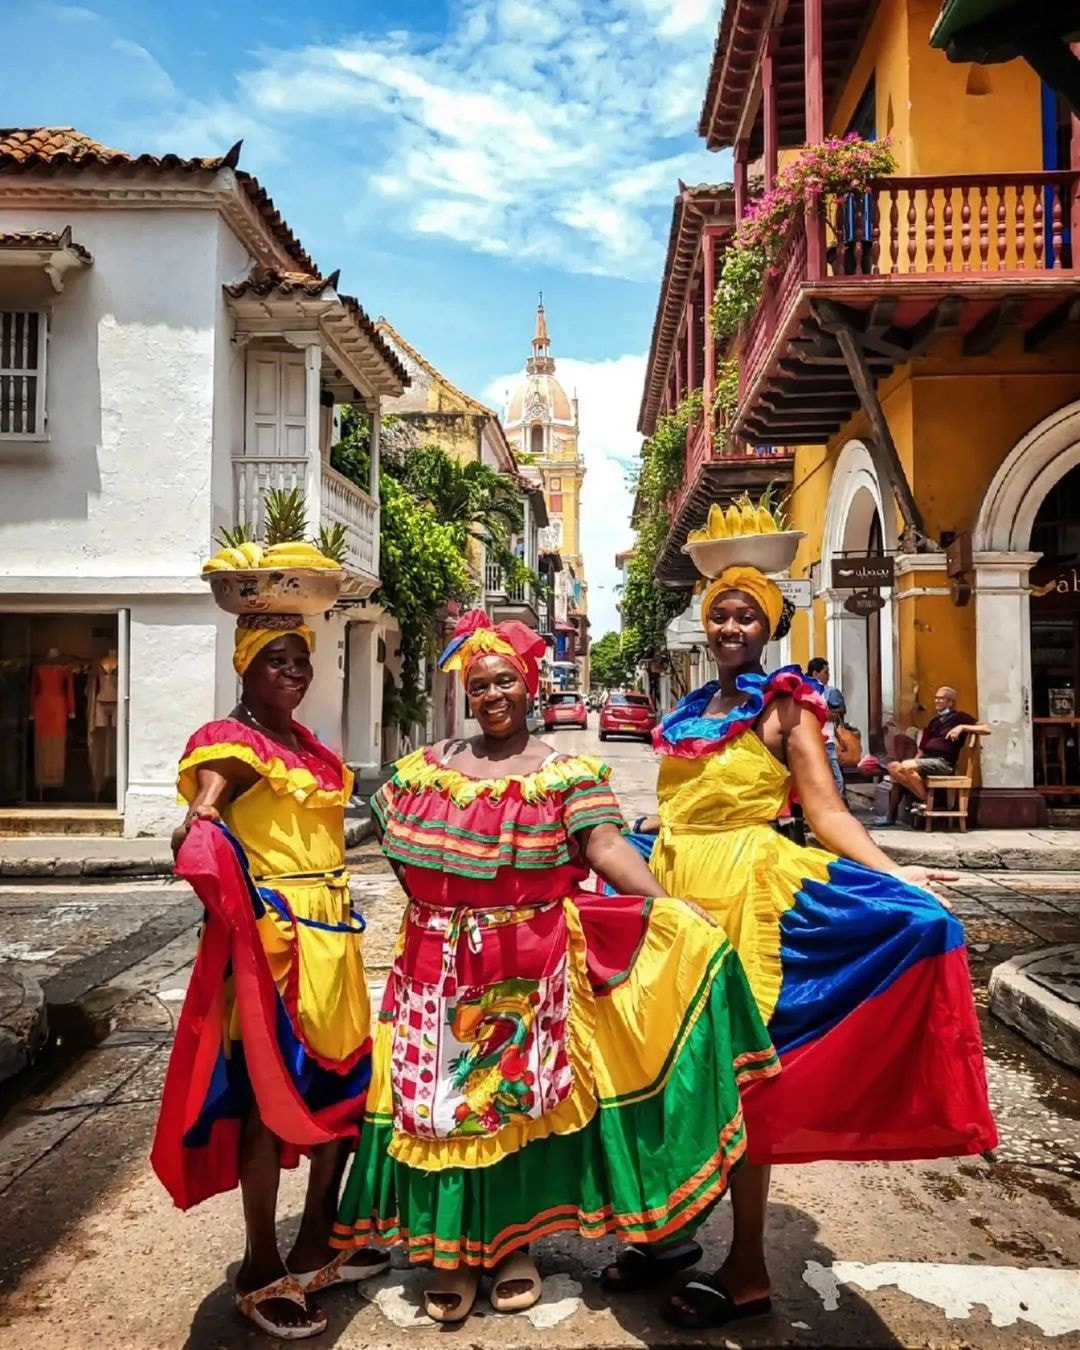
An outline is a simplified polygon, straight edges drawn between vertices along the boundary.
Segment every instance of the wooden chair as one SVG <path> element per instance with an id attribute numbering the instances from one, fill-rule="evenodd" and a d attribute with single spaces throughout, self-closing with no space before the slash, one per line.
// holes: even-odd
<path id="1" fill-rule="evenodd" d="M 964 735 L 954 774 L 926 777 L 927 800 L 913 808 L 913 814 L 924 819 L 926 832 L 931 833 L 934 819 L 945 819 L 957 821 L 961 832 L 966 832 L 969 810 L 970 798 L 977 761 L 980 737 L 986 733 L 969 731 Z M 944 806 L 938 807 L 936 795 L 939 791 L 944 794 Z"/>
<path id="2" fill-rule="evenodd" d="M 1067 732 L 1072 729 L 1069 725 L 1057 726 L 1046 724 L 1036 724 L 1037 751 L 1041 772 L 1041 786 L 1048 788 L 1052 786 L 1063 788 L 1067 786 L 1067 756 L 1066 752 Z"/>

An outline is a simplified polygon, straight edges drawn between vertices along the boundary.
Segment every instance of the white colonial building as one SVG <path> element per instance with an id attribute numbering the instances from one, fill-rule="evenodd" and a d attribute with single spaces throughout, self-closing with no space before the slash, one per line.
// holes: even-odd
<path id="1" fill-rule="evenodd" d="M 165 833 L 176 823 L 175 766 L 186 735 L 235 704 L 231 620 L 215 609 L 199 573 L 218 530 L 239 521 L 259 522 L 267 489 L 300 485 L 306 490 L 310 528 L 340 520 L 348 531 L 346 603 L 317 625 L 316 681 L 301 714 L 320 736 L 357 762 L 377 764 L 382 681 L 380 636 L 366 602 L 379 580 L 378 431 L 380 397 L 402 392 L 407 374 L 359 305 L 319 272 L 257 181 L 237 167 L 239 146 L 224 157 L 188 160 L 113 152 L 72 129 L 38 128 L 0 132 L 0 634 L 0 815 L 40 811 L 45 833 L 80 811 L 127 835 Z M 335 405 L 347 401 L 371 411 L 373 454 L 368 492 L 329 467 Z"/>

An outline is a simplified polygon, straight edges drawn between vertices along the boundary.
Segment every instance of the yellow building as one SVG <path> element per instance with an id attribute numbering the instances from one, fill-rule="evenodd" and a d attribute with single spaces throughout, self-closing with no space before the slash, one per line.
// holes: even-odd
<path id="1" fill-rule="evenodd" d="M 554 615 L 555 669 L 573 677 L 568 682 L 583 689 L 588 688 L 588 608 L 585 564 L 581 546 L 581 491 L 585 470 L 579 447 L 579 425 L 577 399 L 568 397 L 557 377 L 542 299 L 537 309 L 536 326 L 524 379 L 511 397 L 506 416 L 506 430 L 509 441 L 524 462 L 541 472 L 549 524 L 541 533 L 541 552 L 559 556 L 562 568 L 554 574 L 556 590 Z"/>
<path id="2" fill-rule="evenodd" d="M 872 742 L 888 726 L 924 726 L 937 685 L 956 685 L 961 704 L 994 728 L 982 747 L 982 823 L 1029 823 L 1045 816 L 1045 801 L 1080 792 L 1076 729 L 1064 719 L 1080 715 L 1080 585 L 1074 565 L 1080 553 L 1080 123 L 1021 61 L 987 67 L 955 65 L 929 46 L 938 0 L 813 0 L 787 8 L 759 0 L 728 0 L 722 18 L 700 126 L 711 148 L 734 148 L 736 212 L 745 207 L 750 164 L 771 184 L 783 158 L 833 135 L 890 140 L 898 170 L 861 193 L 815 205 L 800 215 L 757 310 L 735 343 L 740 363 L 739 407 L 731 430 L 737 443 L 795 448 L 791 524 L 807 534 L 793 573 L 814 579 L 814 609 L 797 617 L 791 641 L 794 660 L 825 654 L 863 736 Z M 850 612 L 851 589 L 836 584 L 834 561 L 863 553 L 891 558 L 896 578 L 870 616 Z"/>

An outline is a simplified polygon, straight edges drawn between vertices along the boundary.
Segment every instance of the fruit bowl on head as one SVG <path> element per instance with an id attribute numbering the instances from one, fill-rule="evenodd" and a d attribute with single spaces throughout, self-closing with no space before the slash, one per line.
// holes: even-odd
<path id="1" fill-rule="evenodd" d="M 715 579 L 731 566 L 753 567 L 767 575 L 776 575 L 787 571 L 794 562 L 800 542 L 806 535 L 800 531 L 784 531 L 764 534 L 752 534 L 728 538 L 713 538 L 687 542 L 681 551 L 689 554 L 697 570 L 706 578 Z"/>
<path id="2" fill-rule="evenodd" d="M 206 574 L 217 606 L 226 612 L 237 616 L 259 614 L 294 614 L 312 616 L 324 613 L 333 607 L 340 594 L 344 574 L 342 570 L 334 570 L 296 567 L 279 569 L 264 567 L 258 569 L 217 571 Z"/>

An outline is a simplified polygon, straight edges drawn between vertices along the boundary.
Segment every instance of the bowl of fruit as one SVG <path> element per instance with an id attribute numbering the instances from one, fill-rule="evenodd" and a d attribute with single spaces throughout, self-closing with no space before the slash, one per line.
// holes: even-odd
<path id="1" fill-rule="evenodd" d="M 263 542 L 256 541 L 244 525 L 222 532 L 218 541 L 224 547 L 204 564 L 201 575 L 209 582 L 215 603 L 223 610 L 233 615 L 276 614 L 317 615 L 331 609 L 339 597 L 344 576 L 342 562 L 346 544 L 344 527 L 338 524 L 320 531 L 318 542 L 304 540 L 306 517 L 302 493 L 296 491 L 268 493 L 265 506 L 265 533 Z"/>

